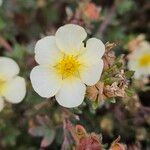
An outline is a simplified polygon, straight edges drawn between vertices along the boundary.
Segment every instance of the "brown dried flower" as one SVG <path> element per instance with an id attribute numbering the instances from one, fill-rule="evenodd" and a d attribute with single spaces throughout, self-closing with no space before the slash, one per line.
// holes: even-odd
<path id="1" fill-rule="evenodd" d="M 108 41 L 105 45 L 106 52 L 105 53 L 103 57 L 104 65 L 104 70 L 106 70 L 111 67 L 114 63 L 116 58 L 114 51 L 111 50 L 118 44 L 114 43 L 109 43 Z"/>
<path id="2" fill-rule="evenodd" d="M 131 50 L 131 52 L 137 49 L 139 49 L 140 46 L 141 48 L 141 44 L 142 46 L 145 39 L 145 36 L 142 34 L 138 36 L 130 41 L 129 42 L 127 46 L 130 52 Z"/>
<path id="3" fill-rule="evenodd" d="M 112 144 L 110 148 L 110 150 L 126 150 L 124 145 L 120 143 L 119 144 L 120 139 L 120 135 Z"/>
<path id="4" fill-rule="evenodd" d="M 122 88 L 119 87 L 117 82 L 115 82 L 111 85 L 106 85 L 104 88 L 104 94 L 108 97 L 110 98 L 115 97 L 124 97 L 125 95 L 125 90 L 126 89 Z"/>
<path id="5" fill-rule="evenodd" d="M 103 94 L 104 84 L 103 82 L 99 81 L 96 85 L 92 86 L 88 86 L 87 89 L 87 97 L 92 100 L 96 101 L 100 101 L 105 99 L 105 95 Z"/>
<path id="6" fill-rule="evenodd" d="M 110 85 L 106 85 L 104 88 L 104 93 L 107 97 L 111 98 L 109 97 L 125 97 L 126 93 L 125 91 L 128 86 L 128 82 L 125 76 L 124 71 L 125 70 L 121 70 L 120 72 L 115 75 L 115 76 L 117 79 L 118 80 Z"/>
<path id="7" fill-rule="evenodd" d="M 94 133 L 88 134 L 86 131 L 83 126 L 79 125 L 77 125 L 76 128 L 76 135 L 78 139 L 78 142 L 76 146 L 75 150 L 102 150 L 102 146 L 100 141 L 101 141 L 100 137 L 96 134 Z"/>
<path id="8" fill-rule="evenodd" d="M 126 95 L 126 91 L 125 91 L 128 86 L 128 83 L 123 70 L 120 71 L 120 72 L 115 75 L 116 81 L 111 84 L 112 85 L 107 84 L 104 84 L 104 82 L 99 81 L 96 85 L 87 87 L 87 97 L 92 100 L 100 102 L 98 101 L 100 101 L 104 100 L 108 98 L 119 97 L 125 97 Z"/>

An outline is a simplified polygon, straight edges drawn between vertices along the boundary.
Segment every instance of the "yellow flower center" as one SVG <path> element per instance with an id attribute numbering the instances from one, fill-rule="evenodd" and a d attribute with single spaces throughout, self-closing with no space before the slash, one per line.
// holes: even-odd
<path id="1" fill-rule="evenodd" d="M 0 77 L 0 95 L 3 95 L 4 91 L 5 93 L 6 85 L 6 80 L 4 78 Z"/>
<path id="2" fill-rule="evenodd" d="M 139 64 L 141 65 L 139 66 L 146 67 L 150 65 L 150 54 L 144 54 L 140 59 Z"/>
<path id="3" fill-rule="evenodd" d="M 66 55 L 62 58 L 64 59 L 62 59 L 57 63 L 55 67 L 56 67 L 57 72 L 62 75 L 63 79 L 64 78 L 74 75 L 78 73 L 78 70 L 81 64 L 80 63 L 77 59 L 78 58 L 72 55 Z"/>

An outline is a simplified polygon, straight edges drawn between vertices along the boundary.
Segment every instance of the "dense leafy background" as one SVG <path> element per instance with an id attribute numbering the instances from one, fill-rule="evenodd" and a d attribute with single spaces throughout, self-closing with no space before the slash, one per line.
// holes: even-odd
<path id="1" fill-rule="evenodd" d="M 150 134 L 149 136 L 150 130 L 149 126 L 150 124 L 149 108 L 150 104 L 149 99 L 150 98 L 149 91 L 145 92 L 140 89 L 137 90 L 140 97 L 140 101 L 142 105 L 140 109 L 136 110 L 136 105 L 134 101 L 127 105 L 123 101 L 118 99 L 115 104 L 109 102 L 95 110 L 88 101 L 79 108 L 70 110 L 58 106 L 54 99 L 48 101 L 38 96 L 33 90 L 29 79 L 29 75 L 31 70 L 35 64 L 34 57 L 34 45 L 37 40 L 46 35 L 54 34 L 58 27 L 64 24 L 67 20 L 66 7 L 70 8 L 74 11 L 80 2 L 73 0 L 4 0 L 0 8 L 0 55 L 10 57 L 17 61 L 21 69 L 20 75 L 26 79 L 27 87 L 27 95 L 23 102 L 17 105 L 7 104 L 2 112 L 0 112 L 0 150 L 35 150 L 40 149 L 41 142 L 44 138 L 48 139 L 50 145 L 47 149 L 55 150 L 60 149 L 63 142 L 63 125 L 64 113 L 70 117 L 73 124 L 81 124 L 86 128 L 88 132 L 92 132 L 101 133 L 106 147 L 119 135 L 121 136 L 121 141 L 129 146 L 133 150 L 148 150 L 150 147 Z M 149 31 L 150 24 L 149 20 L 150 8 L 150 4 L 148 0 L 120 0 L 116 1 L 112 0 L 94 0 L 95 4 L 102 7 L 100 14 L 100 21 L 92 23 L 93 27 L 91 28 L 89 36 L 96 36 L 102 39 L 105 43 L 109 41 L 112 42 L 118 42 L 119 46 L 116 47 L 115 51 L 117 55 L 123 54 L 129 54 L 126 46 L 129 40 L 144 32 L 147 40 L 150 40 L 150 29 Z M 111 15 L 111 20 L 102 33 L 100 30 L 101 25 L 106 18 L 107 20 L 107 14 L 115 4 L 115 9 Z M 77 121 L 72 113 L 80 116 L 80 121 Z"/>

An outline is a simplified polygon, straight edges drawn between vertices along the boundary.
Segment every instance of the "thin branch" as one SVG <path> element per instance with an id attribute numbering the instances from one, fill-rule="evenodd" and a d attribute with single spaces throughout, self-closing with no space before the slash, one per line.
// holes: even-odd
<path id="1" fill-rule="evenodd" d="M 116 11 L 118 5 L 121 1 L 122 0 L 117 1 L 119 0 L 115 0 L 113 4 L 107 14 L 104 20 L 98 30 L 98 34 L 99 32 L 101 36 L 103 35 L 107 27 L 110 23 L 112 19 L 112 18 L 114 15 Z"/>
<path id="2" fill-rule="evenodd" d="M 11 52 L 12 50 L 12 48 L 8 42 L 1 36 L 0 37 L 0 46 L 4 47 L 6 50 L 6 51 Z"/>

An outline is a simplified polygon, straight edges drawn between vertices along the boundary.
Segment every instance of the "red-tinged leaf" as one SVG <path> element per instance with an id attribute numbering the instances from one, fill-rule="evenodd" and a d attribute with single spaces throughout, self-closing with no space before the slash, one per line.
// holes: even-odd
<path id="1" fill-rule="evenodd" d="M 45 136 L 44 137 L 41 142 L 41 147 L 44 148 L 48 147 L 53 141 L 55 137 L 55 131 L 54 130 L 50 130 L 48 129 Z"/>
<path id="2" fill-rule="evenodd" d="M 37 126 L 39 127 L 31 128 L 28 130 L 29 134 L 31 134 L 33 136 L 41 137 L 45 135 L 46 129 L 46 128 L 42 126 Z"/>
<path id="3" fill-rule="evenodd" d="M 46 137 L 44 137 L 41 142 L 41 147 L 44 148 L 50 145 L 51 144 L 48 138 Z"/>
<path id="4" fill-rule="evenodd" d="M 88 135 L 87 134 L 87 133 L 84 127 L 80 125 L 76 125 L 76 135 L 79 140 L 80 140 Z"/>

